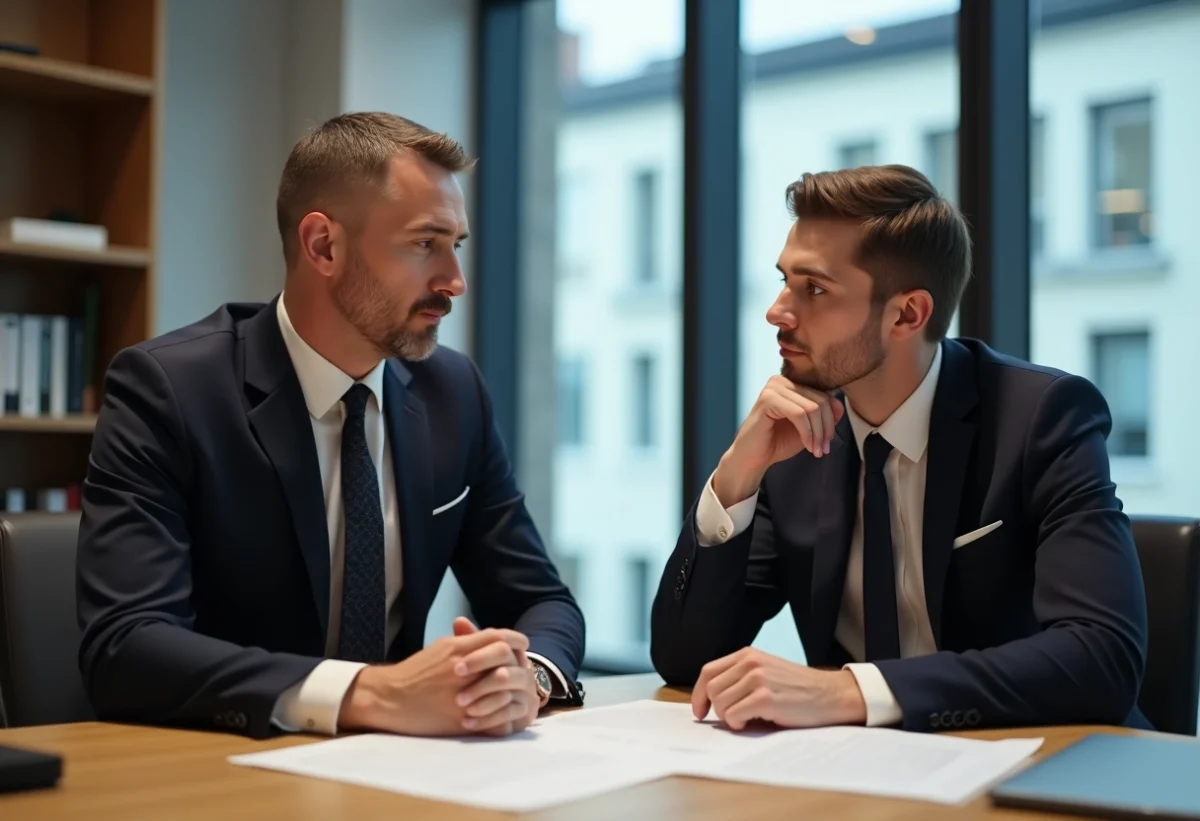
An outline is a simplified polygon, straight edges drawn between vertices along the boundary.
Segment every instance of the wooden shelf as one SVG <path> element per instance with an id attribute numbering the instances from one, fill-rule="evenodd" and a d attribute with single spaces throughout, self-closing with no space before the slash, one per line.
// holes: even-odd
<path id="1" fill-rule="evenodd" d="M 24 417 L 13 415 L 0 415 L 0 432 L 91 434 L 94 430 L 97 418 L 95 414 L 73 414 L 61 418 L 47 417 Z"/>
<path id="2" fill-rule="evenodd" d="M 0 95 L 21 97 L 41 100 L 52 99 L 77 103 L 97 104 L 123 100 L 145 100 L 154 96 L 155 84 L 154 79 L 119 71 L 42 57 L 0 52 Z"/>
<path id="3" fill-rule="evenodd" d="M 144 267 L 149 264 L 151 256 L 147 249 L 122 246 L 111 246 L 102 251 L 97 251 L 14 242 L 0 238 L 0 257 L 11 257 L 58 261 L 72 263 L 126 267 Z"/>

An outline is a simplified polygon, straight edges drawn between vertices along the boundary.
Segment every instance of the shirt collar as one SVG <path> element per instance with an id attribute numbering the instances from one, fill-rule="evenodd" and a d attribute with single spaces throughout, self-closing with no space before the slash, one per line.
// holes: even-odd
<path id="1" fill-rule="evenodd" d="M 869 434 L 876 431 L 911 462 L 918 462 L 923 455 L 928 443 L 929 425 L 942 359 L 942 347 L 939 343 L 933 360 L 925 377 L 913 393 L 877 428 L 870 425 L 854 411 L 847 396 L 845 405 L 859 450 L 862 458 L 864 441 Z"/>
<path id="2" fill-rule="evenodd" d="M 277 301 L 277 316 L 282 336 L 297 375 L 309 413 L 314 419 L 321 419 L 338 406 L 341 399 L 356 381 L 313 349 L 296 331 L 290 320 L 281 294 Z M 359 381 L 370 389 L 382 414 L 383 408 L 383 375 L 387 360 L 383 360 Z"/>

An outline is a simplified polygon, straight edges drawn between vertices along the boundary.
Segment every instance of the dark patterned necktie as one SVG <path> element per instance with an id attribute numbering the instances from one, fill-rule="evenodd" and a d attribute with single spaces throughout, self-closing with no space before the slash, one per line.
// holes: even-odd
<path id="1" fill-rule="evenodd" d="M 865 467 L 863 513 L 863 597 L 866 662 L 900 658 L 898 625 L 896 583 L 892 540 L 889 495 L 883 469 L 893 446 L 878 433 L 871 433 L 864 442 L 864 461 Z"/>
<path id="2" fill-rule="evenodd" d="M 367 663 L 378 663 L 385 658 L 386 601 L 384 553 L 384 530 L 376 467 L 371 457 L 365 433 L 365 413 L 371 393 L 367 385 L 355 384 L 343 397 L 346 411 L 341 444 L 341 487 L 344 516 L 344 566 L 338 658 Z"/>

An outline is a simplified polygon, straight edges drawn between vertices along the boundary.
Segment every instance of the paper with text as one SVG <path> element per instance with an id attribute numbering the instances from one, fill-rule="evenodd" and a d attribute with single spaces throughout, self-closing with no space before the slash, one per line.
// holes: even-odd
<path id="1" fill-rule="evenodd" d="M 231 763 L 361 785 L 435 800 L 510 812 L 531 812 L 670 775 L 670 767 L 649 757 L 632 756 L 601 744 L 573 745 L 569 739 L 541 739 L 533 728 L 519 735 L 502 739 L 481 738 L 431 739 L 374 734 L 355 736 L 259 753 L 230 757 Z"/>
<path id="2" fill-rule="evenodd" d="M 965 802 L 1010 772 L 1040 747 L 1042 738 L 990 741 L 910 733 L 890 729 L 851 727 L 733 733 L 714 720 L 696 721 L 688 705 L 643 701 L 604 708 L 591 708 L 541 719 L 523 733 L 506 739 L 475 738 L 431 739 L 374 734 L 350 737 L 229 758 L 232 763 L 367 786 L 436 800 L 510 812 L 530 812 L 673 775 L 914 799 L 949 804 Z"/>

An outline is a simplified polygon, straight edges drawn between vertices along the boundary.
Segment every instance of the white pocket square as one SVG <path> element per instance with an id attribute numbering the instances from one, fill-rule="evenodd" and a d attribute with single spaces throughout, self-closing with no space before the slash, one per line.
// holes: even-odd
<path id="1" fill-rule="evenodd" d="M 986 526 L 959 536 L 953 540 L 952 548 L 956 549 L 979 539 L 997 529 L 1003 524 L 1002 519 Z"/>
<path id="2" fill-rule="evenodd" d="M 458 497 L 451 501 L 433 510 L 431 515 L 436 516 L 452 508 L 464 500 L 467 496 L 470 490 L 470 486 L 466 486 Z"/>

